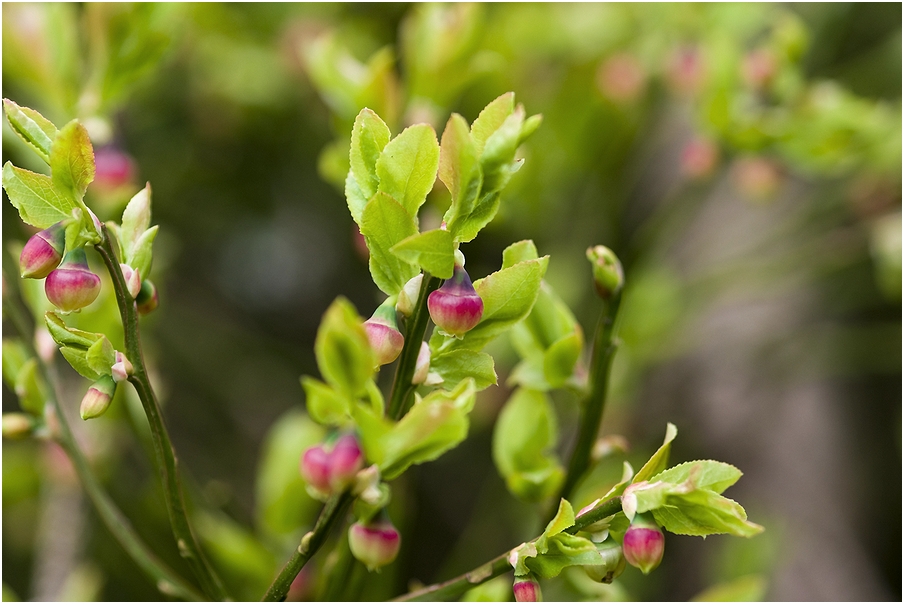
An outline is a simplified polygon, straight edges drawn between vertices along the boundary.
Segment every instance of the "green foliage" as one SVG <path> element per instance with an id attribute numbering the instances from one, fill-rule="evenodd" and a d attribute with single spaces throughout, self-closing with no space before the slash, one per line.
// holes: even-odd
<path id="1" fill-rule="evenodd" d="M 392 247 L 391 252 L 405 261 L 419 266 L 426 272 L 443 279 L 452 277 L 455 259 L 454 258 L 455 249 L 452 235 L 447 230 L 437 229 L 412 235 Z"/>
<path id="2" fill-rule="evenodd" d="M 58 130 L 52 123 L 35 110 L 25 107 L 21 107 L 9 99 L 3 99 L 4 109 L 10 125 L 15 133 L 24 141 L 49 165 L 53 141 L 57 138 Z"/>
<path id="3" fill-rule="evenodd" d="M 568 566 L 599 565 L 605 563 L 595 544 L 586 538 L 565 533 L 564 530 L 572 526 L 576 519 L 571 505 L 565 500 L 561 500 L 557 513 L 547 526 L 540 538 L 533 542 L 523 545 L 514 551 L 514 563 L 511 558 L 516 576 L 525 575 L 530 572 L 537 574 L 540 578 L 552 578 L 557 576 Z"/>
<path id="4" fill-rule="evenodd" d="M 56 313 L 48 311 L 45 315 L 45 324 L 51 336 L 60 347 L 64 357 L 78 373 L 92 381 L 98 380 L 102 375 L 111 375 L 111 367 L 115 361 L 115 352 L 111 342 L 104 334 L 94 333 L 68 327 Z"/>
<path id="5" fill-rule="evenodd" d="M 363 321 L 354 308 L 346 299 L 340 297 L 335 300 L 325 313 L 315 341 L 315 352 L 319 369 L 326 382 L 338 392 L 349 398 L 354 398 L 364 393 L 368 382 L 373 374 L 375 365 L 373 353 L 362 325 Z"/>
<path id="6" fill-rule="evenodd" d="M 402 205 L 411 217 L 417 217 L 418 211 L 433 187 L 437 173 L 440 149 L 433 127 L 425 124 L 416 124 L 406 129 L 387 144 L 381 152 L 376 164 L 376 173 L 379 180 L 378 191 L 387 194 Z"/>
<path id="7" fill-rule="evenodd" d="M 378 192 L 363 209 L 361 221 L 361 230 L 370 252 L 369 266 L 373 280 L 380 289 L 390 296 L 396 295 L 404 287 L 405 283 L 418 273 L 416 266 L 403 260 L 391 252 L 391 248 L 407 238 L 418 234 L 418 229 L 414 220 L 398 202 L 388 195 Z"/>
<path id="8" fill-rule="evenodd" d="M 475 388 L 479 391 L 497 383 L 497 376 L 495 371 L 493 358 L 488 354 L 465 349 L 457 349 L 431 356 L 430 365 L 430 373 L 436 375 L 438 382 L 446 388 L 452 388 L 466 378 L 470 377 L 475 380 Z M 428 382 L 434 384 L 429 375 Z"/>
<path id="9" fill-rule="evenodd" d="M 554 495 L 561 487 L 565 472 L 553 450 L 558 437 L 557 423 L 550 399 L 544 392 L 520 388 L 514 392 L 505 405 L 494 427 L 493 442 L 493 459 L 509 490 L 518 497 L 531 501 L 541 501 Z"/>

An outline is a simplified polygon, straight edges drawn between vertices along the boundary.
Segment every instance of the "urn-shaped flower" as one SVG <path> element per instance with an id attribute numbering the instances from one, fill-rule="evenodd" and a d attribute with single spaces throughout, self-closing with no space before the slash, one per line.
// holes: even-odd
<path id="1" fill-rule="evenodd" d="M 34 235 L 27 241 L 20 255 L 20 273 L 23 278 L 30 278 L 39 279 L 45 277 L 58 267 L 63 256 L 65 244 L 65 229 L 62 221 Z"/>
<path id="2" fill-rule="evenodd" d="M 90 271 L 84 250 L 80 248 L 68 253 L 59 267 L 49 273 L 45 281 L 45 292 L 49 300 L 62 311 L 67 312 L 78 310 L 92 303 L 98 296 L 101 286 L 100 278 Z"/>
<path id="3" fill-rule="evenodd" d="M 627 562 L 633 566 L 639 568 L 646 576 L 660 564 L 664 553 L 665 539 L 663 532 L 655 525 L 637 517 L 625 533 L 623 540 L 623 553 Z"/>
<path id="4" fill-rule="evenodd" d="M 428 299 L 428 308 L 431 318 L 442 332 L 460 338 L 480 322 L 483 312 L 483 301 L 475 290 L 468 274 L 462 266 L 456 265 L 452 277 L 445 282 L 439 289 L 431 293 Z"/>
<path id="5" fill-rule="evenodd" d="M 375 358 L 378 365 L 384 365 L 393 362 L 400 354 L 404 345 L 404 337 L 398 329 L 396 318 L 395 300 L 388 298 L 374 313 L 371 318 L 364 322 L 364 327 L 370 344 L 375 354 Z"/>
<path id="6" fill-rule="evenodd" d="M 398 531 L 388 519 L 366 523 L 356 522 L 349 529 L 349 546 L 354 557 L 367 566 L 369 570 L 380 568 L 394 561 L 400 548 L 400 535 Z"/>
<path id="7" fill-rule="evenodd" d="M 104 414 L 109 407 L 115 392 L 116 384 L 111 375 L 104 375 L 89 388 L 80 405 L 80 415 L 83 420 L 99 417 Z"/>
<path id="8" fill-rule="evenodd" d="M 516 576 L 513 586 L 513 593 L 517 602 L 539 602 L 543 600 L 540 585 L 532 574 L 524 576 Z"/>

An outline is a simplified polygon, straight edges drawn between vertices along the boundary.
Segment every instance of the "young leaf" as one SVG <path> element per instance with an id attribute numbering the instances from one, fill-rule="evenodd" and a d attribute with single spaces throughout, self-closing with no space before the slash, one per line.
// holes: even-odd
<path id="1" fill-rule="evenodd" d="M 503 269 L 475 282 L 474 286 L 484 303 L 484 311 L 480 323 L 465 335 L 460 342 L 462 347 L 474 350 L 479 350 L 492 339 L 528 315 L 537 297 L 538 290 L 550 257 L 546 257 L 522 262 L 506 269 Z"/>
<path id="2" fill-rule="evenodd" d="M 379 181 L 378 191 L 385 193 L 399 202 L 412 218 L 417 217 L 418 210 L 433 187 L 437 175 L 440 147 L 433 128 L 426 124 L 416 124 L 406 129 L 386 145 L 377 161 L 376 170 Z"/>
<path id="3" fill-rule="evenodd" d="M 658 474 L 649 480 L 653 483 L 659 481 L 676 484 L 684 483 L 690 479 L 695 488 L 707 489 L 719 494 L 738 481 L 742 474 L 740 470 L 729 464 L 711 460 L 700 460 L 682 463 Z"/>
<path id="4" fill-rule="evenodd" d="M 51 177 L 15 167 L 9 161 L 3 167 L 3 185 L 13 205 L 19 212 L 21 218 L 25 223 L 43 230 L 62 220 L 72 218 L 72 210 L 78 207 L 77 201 L 54 187 Z"/>
<path id="5" fill-rule="evenodd" d="M 362 325 L 363 321 L 348 300 L 339 296 L 325 313 L 316 337 L 315 350 L 318 366 L 325 381 L 340 393 L 349 398 L 354 398 L 364 392 L 367 382 L 374 372 L 375 360 L 365 331 Z"/>
<path id="6" fill-rule="evenodd" d="M 456 241 L 466 243 L 473 240 L 482 229 L 493 220 L 499 210 L 500 202 L 500 191 L 494 191 L 485 194 L 482 190 L 480 198 L 471 212 L 467 215 L 454 218 L 448 225 L 448 229 L 455 234 Z"/>
<path id="7" fill-rule="evenodd" d="M 151 188 L 149 183 L 132 197 L 123 212 L 119 239 L 123 258 L 128 259 L 142 235 L 150 228 L 151 212 Z"/>
<path id="8" fill-rule="evenodd" d="M 485 143 L 492 134 L 497 131 L 506 119 L 514 111 L 514 100 L 515 96 L 513 92 L 507 92 L 488 104 L 481 112 L 471 127 L 471 133 L 478 156 L 482 154 Z"/>
<path id="9" fill-rule="evenodd" d="M 638 472 L 633 479 L 633 483 L 650 480 L 655 475 L 664 470 L 667 466 L 671 443 L 675 438 L 677 434 L 677 428 L 672 423 L 668 423 L 665 438 L 663 444 L 654 454 L 642 467 Z"/>
<path id="10" fill-rule="evenodd" d="M 762 532 L 764 528 L 747 520 L 747 516 L 742 506 L 736 502 L 709 490 L 701 489 L 667 498 L 667 505 L 653 510 L 653 514 L 658 523 L 668 531 L 681 535 L 705 536 L 715 534 L 729 534 L 741 537 L 751 537 Z"/>
<path id="11" fill-rule="evenodd" d="M 354 221 L 361 227 L 362 223 L 362 214 L 369 200 L 363 193 L 350 170 L 346 176 L 344 192 L 351 215 Z"/>
<path id="12" fill-rule="evenodd" d="M 547 579 L 557 577 L 566 567 L 573 566 L 598 565 L 605 563 L 596 545 L 587 538 L 563 533 L 558 533 L 547 540 L 545 551 L 525 560 L 525 564 L 528 569 L 542 578 Z"/>
<path id="13" fill-rule="evenodd" d="M 104 336 L 101 334 L 88 332 L 66 326 L 62 319 L 55 312 L 45 312 L 45 324 L 54 341 L 61 346 L 67 346 L 79 349 L 87 350 L 96 342 Z"/>
<path id="14" fill-rule="evenodd" d="M 75 119 L 64 126 L 59 132 L 53 144 L 50 156 L 50 163 L 53 183 L 56 188 L 71 195 L 77 200 L 81 200 L 89 184 L 94 180 L 95 172 L 95 165 L 93 148 L 87 131 L 83 125 Z"/>
<path id="15" fill-rule="evenodd" d="M 507 247 L 503 252 L 503 261 L 502 268 L 505 269 L 510 267 L 523 261 L 537 259 L 538 255 L 536 247 L 532 240 L 524 240 L 514 243 Z"/>
<path id="16" fill-rule="evenodd" d="M 31 358 L 22 365 L 15 378 L 14 390 L 19 398 L 19 402 L 21 409 L 35 416 L 43 416 L 46 399 L 46 389 L 38 371 L 38 362 L 37 358 Z"/>
<path id="17" fill-rule="evenodd" d="M 340 426 L 348 421 L 350 412 L 349 400 L 338 393 L 328 385 L 312 377 L 304 376 L 300 380 L 306 395 L 306 408 L 310 417 L 317 422 L 324 425 Z"/>
<path id="18" fill-rule="evenodd" d="M 525 115 L 524 109 L 519 105 L 512 114 L 508 116 L 498 130 L 493 133 L 487 140 L 480 159 L 483 176 L 482 192 L 499 191 L 507 184 L 511 176 L 517 169 L 512 166 L 523 124 Z"/>
<path id="19" fill-rule="evenodd" d="M 455 262 L 454 257 L 455 248 L 451 232 L 441 229 L 437 229 L 410 236 L 393 246 L 390 251 L 402 260 L 419 266 L 425 271 L 439 278 L 446 279 L 452 277 Z"/>
<path id="20" fill-rule="evenodd" d="M 128 257 L 128 263 L 133 269 L 137 270 L 143 279 L 149 276 L 153 258 L 152 249 L 153 243 L 158 232 L 159 226 L 155 225 L 142 233 Z"/>
<path id="21" fill-rule="evenodd" d="M 554 388 L 558 388 L 564 385 L 572 375 L 576 364 L 581 354 L 583 346 L 583 337 L 580 328 L 576 323 L 575 330 L 555 342 L 545 351 L 543 364 L 545 380 Z"/>
<path id="22" fill-rule="evenodd" d="M 45 162 L 49 165 L 52 146 L 58 132 L 57 128 L 48 120 L 35 110 L 20 106 L 8 99 L 3 99 L 4 109 L 8 120 L 14 132 L 23 140 L 30 145 Z"/>
<path id="23" fill-rule="evenodd" d="M 564 470 L 552 450 L 555 446 L 558 435 L 556 420 L 549 397 L 543 392 L 521 388 L 516 391 L 505 405 L 495 425 L 493 437 L 493 459 L 509 490 L 518 497 L 531 501 L 539 501 L 551 496 L 559 490 L 565 475 Z"/>
<path id="24" fill-rule="evenodd" d="M 497 376 L 494 369 L 494 360 L 489 354 L 464 349 L 459 349 L 432 356 L 430 362 L 430 373 L 436 373 L 447 387 L 455 386 L 469 376 L 475 380 L 475 387 L 479 391 L 497 383 Z"/>
<path id="25" fill-rule="evenodd" d="M 462 116 L 453 113 L 447 124 L 441 139 L 439 166 L 439 177 L 450 192 L 452 200 L 444 219 L 448 224 L 458 223 L 458 219 L 471 213 L 477 200 L 481 188 L 482 176 L 478 154 L 468 128 L 468 124 Z"/>
<path id="26" fill-rule="evenodd" d="M 375 283 L 382 291 L 391 296 L 398 294 L 408 280 L 419 273 L 415 265 L 405 262 L 389 250 L 399 242 L 419 232 L 413 219 L 400 204 L 386 194 L 378 193 L 365 207 L 362 215 L 361 230 L 370 252 L 369 267 Z"/>
<path id="27" fill-rule="evenodd" d="M 21 340 L 17 338 L 4 338 L 2 341 L 2 370 L 4 382 L 10 390 L 15 390 L 16 377 L 20 370 L 29 359 L 29 354 L 25 346 Z"/>
<path id="28" fill-rule="evenodd" d="M 112 365 L 115 363 L 115 352 L 112 344 L 106 336 L 101 335 L 86 351 L 86 361 L 89 367 L 100 375 L 110 374 Z"/>
<path id="29" fill-rule="evenodd" d="M 64 357 L 79 374 L 92 381 L 97 381 L 102 375 L 90 367 L 87 361 L 87 350 L 68 346 L 63 346 L 60 350 Z"/>
<path id="30" fill-rule="evenodd" d="M 376 166 L 381 153 L 390 140 L 390 130 L 380 117 L 372 109 L 363 108 L 356 118 L 352 132 L 350 152 L 351 173 L 364 197 L 369 199 L 377 192 L 379 181 Z"/>

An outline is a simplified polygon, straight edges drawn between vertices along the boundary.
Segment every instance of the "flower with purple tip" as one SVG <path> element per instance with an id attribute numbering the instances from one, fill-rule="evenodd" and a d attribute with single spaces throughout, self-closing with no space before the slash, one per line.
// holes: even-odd
<path id="1" fill-rule="evenodd" d="M 116 384 L 111 375 L 104 375 L 89 388 L 80 405 L 80 415 L 83 420 L 99 417 L 104 414 L 109 407 L 115 392 Z"/>
<path id="2" fill-rule="evenodd" d="M 484 305 L 482 300 L 475 290 L 468 274 L 462 266 L 456 265 L 452 277 L 444 282 L 440 288 L 431 293 L 428 299 L 428 308 L 431 318 L 442 332 L 460 338 L 480 322 L 483 312 Z"/>
<path id="3" fill-rule="evenodd" d="M 41 279 L 45 277 L 58 267 L 63 256 L 65 245 L 65 228 L 62 221 L 34 235 L 27 241 L 20 255 L 20 273 L 23 278 Z"/>
<path id="4" fill-rule="evenodd" d="M 366 523 L 356 522 L 349 528 L 349 546 L 354 557 L 367 566 L 370 571 L 384 566 L 396 559 L 400 546 L 400 535 L 398 531 L 388 519 Z"/>
<path id="5" fill-rule="evenodd" d="M 45 282 L 45 292 L 49 300 L 62 311 L 69 312 L 78 310 L 92 303 L 98 296 L 101 286 L 101 281 L 99 277 L 90 271 L 84 250 L 80 248 L 67 253 L 62 264 L 48 275 Z"/>
<path id="6" fill-rule="evenodd" d="M 513 593 L 517 602 L 539 602 L 543 600 L 540 586 L 533 575 L 516 576 L 513 586 Z"/>
<path id="7" fill-rule="evenodd" d="M 338 439 L 332 451 L 329 455 L 329 484 L 334 493 L 342 491 L 350 485 L 359 471 L 364 467 L 364 456 L 357 439 L 351 434 L 345 434 Z"/>
<path id="8" fill-rule="evenodd" d="M 398 329 L 396 318 L 395 300 L 389 297 L 374 313 L 371 318 L 364 322 L 364 326 L 370 345 L 374 351 L 376 360 L 378 365 L 385 365 L 394 361 L 402 351 L 404 344 L 404 337 Z"/>
<path id="9" fill-rule="evenodd" d="M 627 562 L 633 566 L 639 568 L 646 576 L 660 564 L 664 553 L 665 541 L 664 533 L 655 525 L 641 520 L 637 516 L 635 520 L 625 533 L 623 540 L 623 553 Z"/>

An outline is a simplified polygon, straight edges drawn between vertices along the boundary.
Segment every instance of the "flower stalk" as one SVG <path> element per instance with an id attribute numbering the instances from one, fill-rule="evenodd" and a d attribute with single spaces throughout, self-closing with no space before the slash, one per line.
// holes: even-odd
<path id="1" fill-rule="evenodd" d="M 102 230 L 103 239 L 96 247 L 104 262 L 112 281 L 123 324 L 126 356 L 132 363 L 134 370 L 128 380 L 136 389 L 149 422 L 158 469 L 161 474 L 170 521 L 181 556 L 186 559 L 208 597 L 217 600 L 222 600 L 227 597 L 223 584 L 205 557 L 191 526 L 185 507 L 178 470 L 178 462 L 154 392 L 150 383 L 143 356 L 135 299 L 130 293 L 110 237 L 105 226 Z"/>

